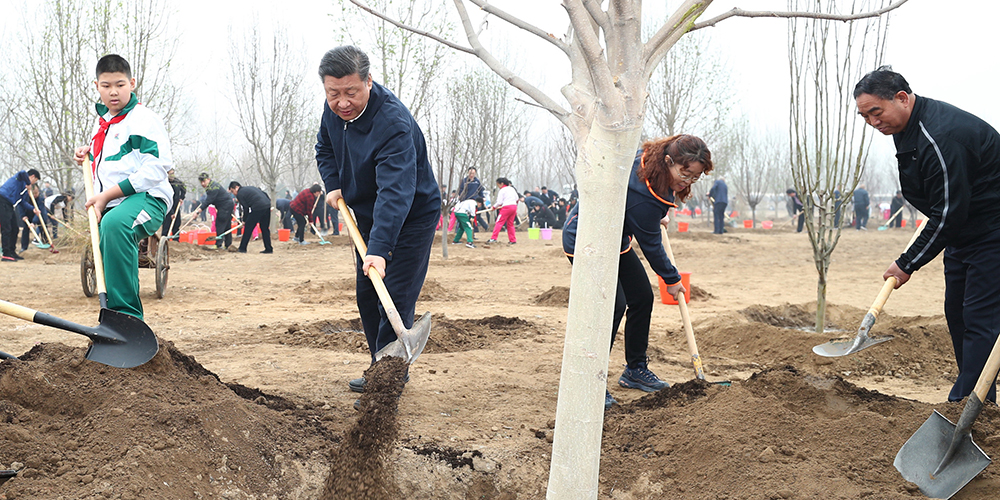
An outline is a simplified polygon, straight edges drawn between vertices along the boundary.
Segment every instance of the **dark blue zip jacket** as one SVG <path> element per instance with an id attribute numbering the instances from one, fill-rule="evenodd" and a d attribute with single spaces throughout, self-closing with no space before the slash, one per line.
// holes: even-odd
<path id="1" fill-rule="evenodd" d="M 436 224 L 441 205 L 440 192 L 428 159 L 424 136 L 409 111 L 389 90 L 373 82 L 367 106 L 360 116 L 350 123 L 344 121 L 324 103 L 321 125 L 317 136 L 316 153 L 318 168 L 328 192 L 340 189 L 346 203 L 354 210 L 360 230 L 368 236 L 368 255 L 377 255 L 390 260 L 403 224 Z"/>
<path id="2" fill-rule="evenodd" d="M 986 122 L 971 114 L 944 102 L 918 96 L 906 127 L 902 132 L 892 135 L 896 148 L 901 190 L 906 200 L 928 217 L 927 226 L 913 244 L 896 262 L 903 272 L 912 273 L 931 260 L 947 246 L 961 247 L 977 241 L 990 232 L 1000 229 L 1000 134 Z"/>
<path id="3" fill-rule="evenodd" d="M 0 188 L 0 196 L 2 196 L 13 205 L 17 203 L 25 192 L 25 189 L 30 181 L 27 171 L 22 170 L 6 181 L 4 183 Z"/>
<path id="4" fill-rule="evenodd" d="M 653 271 L 669 285 L 680 283 L 681 279 L 679 272 L 669 260 L 663 247 L 660 229 L 660 221 L 667 213 L 669 209 L 676 206 L 673 202 L 675 196 L 672 191 L 665 196 L 653 192 L 646 182 L 638 177 L 638 173 L 642 151 L 641 149 L 635 159 L 629 178 L 621 247 L 621 255 L 631 250 L 631 240 L 635 239 Z M 578 218 L 579 203 L 577 203 L 568 215 L 562 232 L 564 252 L 572 257 L 574 253 Z"/>

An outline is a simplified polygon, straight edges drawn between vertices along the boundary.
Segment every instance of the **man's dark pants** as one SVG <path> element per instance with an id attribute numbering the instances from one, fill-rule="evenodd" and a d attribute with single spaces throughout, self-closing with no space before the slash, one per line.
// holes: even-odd
<path id="1" fill-rule="evenodd" d="M 13 256 L 16 254 L 15 249 L 19 224 L 15 209 L 11 203 L 0 195 L 0 246 L 2 246 L 2 254 L 8 256 Z"/>
<path id="2" fill-rule="evenodd" d="M 414 321 L 415 305 L 423 285 L 428 268 L 431 249 L 436 234 L 435 230 L 439 213 L 424 221 L 414 221 L 403 225 L 390 261 L 386 264 L 386 275 L 383 281 L 406 328 L 411 328 Z M 370 278 L 362 272 L 363 259 L 356 258 L 357 279 L 356 296 L 364 330 L 373 362 L 375 353 L 396 339 L 396 335 L 386 315 Z M 369 242 L 370 228 L 360 227 L 364 241 Z"/>
<path id="3" fill-rule="evenodd" d="M 724 234 L 725 216 L 726 209 L 728 204 L 726 203 L 717 202 L 713 204 L 714 224 L 714 234 Z"/>
<path id="4" fill-rule="evenodd" d="M 949 394 L 949 401 L 959 401 L 971 393 L 1000 332 L 1000 274 L 1000 230 L 996 230 L 977 241 L 961 248 L 947 247 L 944 253 L 945 289 L 945 312 L 959 370 L 958 377 Z M 994 382 L 991 386 L 987 399 L 996 401 L 996 387 Z"/>
<path id="5" fill-rule="evenodd" d="M 233 215 L 232 211 L 225 211 L 218 210 L 215 222 L 215 231 L 217 236 L 230 231 L 232 223 Z M 227 248 L 232 245 L 232 233 L 228 233 L 221 239 L 216 239 L 216 247 L 225 247 Z"/>
<path id="6" fill-rule="evenodd" d="M 306 216 L 297 213 L 293 211 L 290 211 L 296 225 L 296 230 L 295 239 L 300 242 L 303 241 L 305 229 L 307 225 L 307 221 Z"/>
<path id="7" fill-rule="evenodd" d="M 855 206 L 855 213 L 856 225 L 855 229 L 859 230 L 862 228 L 866 228 L 869 216 L 868 213 L 868 207 L 859 207 Z"/>
<path id="8" fill-rule="evenodd" d="M 254 227 L 259 225 L 262 239 L 264 244 L 265 251 L 272 252 L 269 223 L 270 225 L 270 211 L 269 207 L 263 207 L 256 210 L 251 210 L 245 215 L 243 233 L 240 243 L 239 252 L 246 252 L 249 243 L 252 238 Z"/>

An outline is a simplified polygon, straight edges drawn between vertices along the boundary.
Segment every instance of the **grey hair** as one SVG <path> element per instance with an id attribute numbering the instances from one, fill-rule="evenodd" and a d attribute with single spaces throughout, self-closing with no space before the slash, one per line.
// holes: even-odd
<path id="1" fill-rule="evenodd" d="M 345 45 L 330 50 L 322 57 L 319 69 L 319 75 L 322 79 L 328 76 L 339 79 L 357 73 L 361 80 L 365 80 L 369 77 L 370 65 L 368 56 L 361 50 L 356 47 L 349 45 Z"/>

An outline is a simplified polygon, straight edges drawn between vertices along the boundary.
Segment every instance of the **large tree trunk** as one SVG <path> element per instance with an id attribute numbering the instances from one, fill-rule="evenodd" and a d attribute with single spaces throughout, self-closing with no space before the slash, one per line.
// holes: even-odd
<path id="1" fill-rule="evenodd" d="M 577 161 L 576 176 L 579 180 L 580 214 L 571 281 L 570 301 L 556 414 L 556 424 L 547 494 L 547 498 L 573 500 L 597 498 L 601 442 L 603 427 L 603 399 L 607 384 L 610 339 L 616 290 L 620 238 L 614 237 L 622 232 L 627 182 L 641 134 L 641 126 L 605 128 L 595 120 Z"/>

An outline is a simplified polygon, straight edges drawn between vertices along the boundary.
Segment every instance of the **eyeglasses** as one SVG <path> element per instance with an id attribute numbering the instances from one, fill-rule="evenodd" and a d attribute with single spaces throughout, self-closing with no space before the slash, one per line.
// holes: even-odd
<path id="1" fill-rule="evenodd" d="M 672 166 L 677 167 L 677 171 L 678 177 L 681 181 L 689 181 L 692 183 L 697 182 L 701 178 L 702 174 L 693 175 L 685 172 L 679 165 L 672 161 Z"/>

